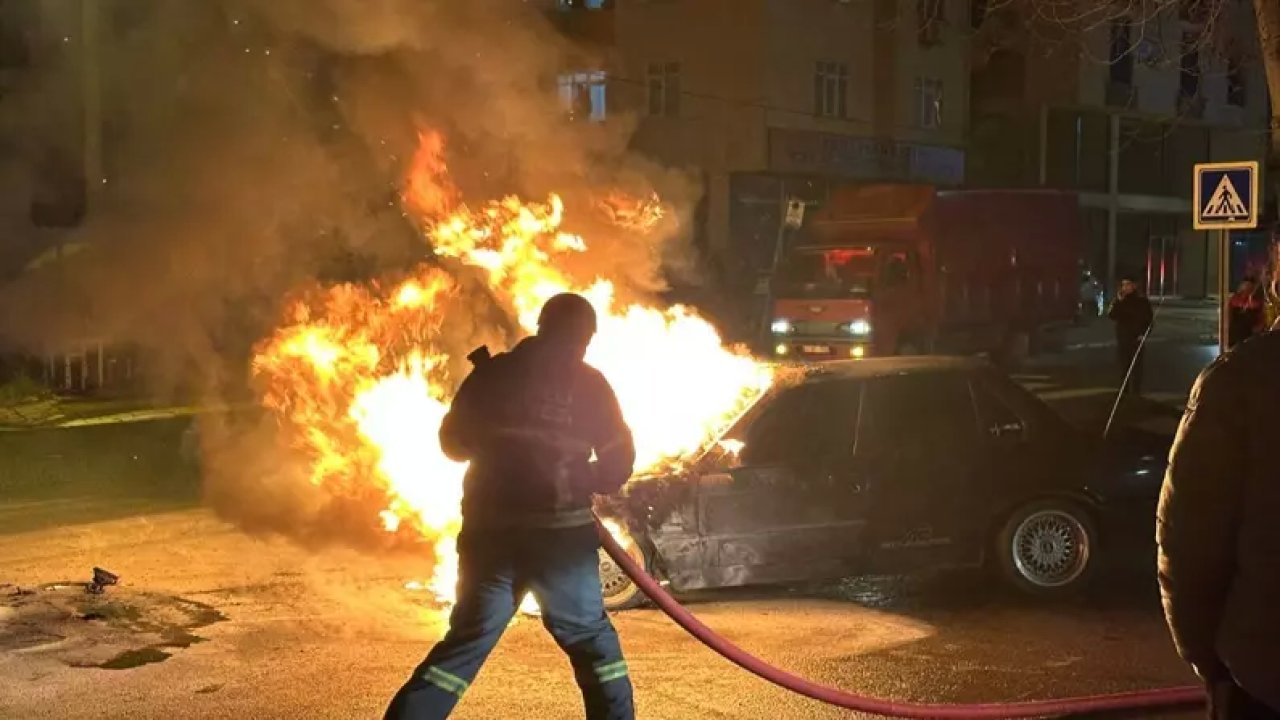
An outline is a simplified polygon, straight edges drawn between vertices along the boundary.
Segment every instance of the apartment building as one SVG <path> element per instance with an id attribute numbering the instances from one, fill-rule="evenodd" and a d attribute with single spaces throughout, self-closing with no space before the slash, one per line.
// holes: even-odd
<path id="1" fill-rule="evenodd" d="M 1162 5 L 1163 11 L 1148 17 L 1118 15 L 1105 22 L 1073 27 L 1026 14 L 1027 3 L 975 3 L 969 180 L 980 185 L 1060 187 L 1080 193 L 1091 233 L 1082 253 L 1086 263 L 1113 283 L 1119 274 L 1137 275 L 1154 295 L 1203 296 L 1215 292 L 1218 273 L 1216 253 L 1209 234 L 1191 229 L 1192 166 L 1198 162 L 1264 159 L 1268 100 L 1251 3 L 1190 3 Z M 1247 273 L 1263 234 L 1241 235 L 1233 245 L 1232 279 Z M 1198 13 L 1208 7 L 1221 7 L 1222 15 L 1210 19 Z"/>
<path id="2" fill-rule="evenodd" d="M 639 117 L 632 147 L 670 166 L 700 173 L 705 195 L 696 233 L 725 290 L 741 304 L 755 294 L 758 279 L 771 262 L 785 197 L 800 197 L 812 206 L 821 204 L 833 184 L 870 181 L 918 181 L 953 187 L 965 182 L 969 70 L 968 3 L 957 0 L 628 0 L 611 5 L 614 22 L 607 72 L 608 112 Z"/>
<path id="3" fill-rule="evenodd" d="M 86 86 L 82 76 L 73 72 L 50 72 L 81 52 L 82 18 L 78 5 L 70 5 L 58 12 L 41 12 L 36 4 L 14 0 L 0 0 L 0 111 L 8 118 L 0 134 L 0 181 L 5 189 L 0 195 L 0 279 L 20 271 L 27 262 L 47 251 L 55 250 L 65 230 L 78 224 L 84 215 L 86 200 L 85 173 L 89 157 L 84 150 L 97 135 L 82 121 Z"/>

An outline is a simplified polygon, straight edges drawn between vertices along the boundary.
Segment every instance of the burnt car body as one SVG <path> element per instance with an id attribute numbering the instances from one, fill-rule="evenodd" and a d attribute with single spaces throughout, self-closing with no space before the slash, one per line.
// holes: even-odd
<path id="1" fill-rule="evenodd" d="M 751 584 L 782 583 L 874 573 L 904 573 L 926 568 L 997 565 L 1015 585 L 1035 594 L 1058 594 L 1081 586 L 1096 563 L 1105 529 L 1132 519 L 1151 518 L 1170 439 L 1155 436 L 1118 438 L 1107 444 L 1076 429 L 1035 396 L 984 361 L 964 358 L 910 357 L 829 363 L 800 370 L 797 379 L 770 390 L 725 436 L 745 444 L 735 462 L 722 456 L 705 458 L 681 481 L 672 481 L 633 507 L 631 529 L 652 573 L 677 591 Z M 638 600 L 605 577 L 607 599 L 613 607 Z M 631 494 L 643 498 L 646 483 L 640 482 Z"/>

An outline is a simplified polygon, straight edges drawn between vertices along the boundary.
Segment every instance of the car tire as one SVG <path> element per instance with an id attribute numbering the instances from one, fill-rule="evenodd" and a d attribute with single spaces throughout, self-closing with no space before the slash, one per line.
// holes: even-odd
<path id="1" fill-rule="evenodd" d="M 1078 503 L 1062 499 L 1045 499 L 1032 502 L 1020 507 L 1009 516 L 995 538 L 994 557 L 1004 578 L 1021 592 L 1038 597 L 1062 597 L 1074 594 L 1086 586 L 1098 562 L 1098 534 L 1095 523 L 1088 510 Z"/>
<path id="2" fill-rule="evenodd" d="M 603 600 L 606 611 L 619 611 L 638 607 L 646 603 L 647 597 L 635 582 L 623 572 L 621 568 L 602 547 L 599 551 L 599 570 Z M 628 538 L 629 542 L 623 543 L 630 557 L 643 567 L 647 573 L 650 572 L 649 556 L 640 543 Z"/>

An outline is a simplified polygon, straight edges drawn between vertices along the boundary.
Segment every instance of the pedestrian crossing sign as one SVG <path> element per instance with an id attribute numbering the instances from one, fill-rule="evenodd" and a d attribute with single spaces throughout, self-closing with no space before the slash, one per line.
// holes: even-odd
<path id="1" fill-rule="evenodd" d="M 1194 228 L 1198 230 L 1223 229 L 1251 229 L 1256 227 L 1258 220 L 1258 208 L 1259 164 L 1255 161 L 1226 163 L 1196 164 L 1194 171 Z"/>

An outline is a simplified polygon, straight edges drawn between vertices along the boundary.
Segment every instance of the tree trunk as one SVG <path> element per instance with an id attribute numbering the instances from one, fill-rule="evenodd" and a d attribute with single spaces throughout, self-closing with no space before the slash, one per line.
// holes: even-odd
<path id="1" fill-rule="evenodd" d="M 1260 53 L 1265 72 L 1270 101 L 1269 142 L 1267 157 L 1267 177 L 1269 185 L 1277 190 L 1271 196 L 1280 204 L 1280 0 L 1254 0 L 1254 6 L 1260 43 Z"/>

